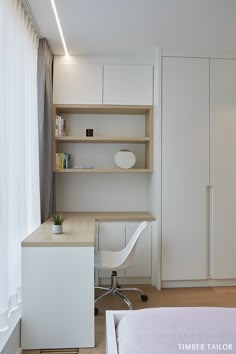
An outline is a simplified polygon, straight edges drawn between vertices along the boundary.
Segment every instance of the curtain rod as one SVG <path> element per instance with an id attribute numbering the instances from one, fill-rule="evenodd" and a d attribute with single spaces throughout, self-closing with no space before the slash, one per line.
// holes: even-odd
<path id="1" fill-rule="evenodd" d="M 41 37 L 42 39 L 42 36 L 40 32 L 39 27 L 32 10 L 27 0 L 21 0 L 22 2 L 22 4 L 27 12 L 36 32 L 40 39 Z"/>

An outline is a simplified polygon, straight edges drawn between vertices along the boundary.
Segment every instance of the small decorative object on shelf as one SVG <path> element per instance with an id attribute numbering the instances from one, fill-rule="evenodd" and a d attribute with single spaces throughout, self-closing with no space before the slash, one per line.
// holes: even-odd
<path id="1" fill-rule="evenodd" d="M 74 169 L 94 169 L 94 166 L 73 166 Z"/>
<path id="2" fill-rule="evenodd" d="M 93 129 L 86 129 L 86 136 L 88 137 L 92 137 L 93 135 Z"/>
<path id="3" fill-rule="evenodd" d="M 120 167 L 121 168 L 126 169 L 130 168 L 134 166 L 136 161 L 136 158 L 133 152 L 130 151 L 125 149 L 121 149 L 123 150 L 119 150 L 115 155 L 114 159 L 116 166 Z"/>
<path id="4" fill-rule="evenodd" d="M 59 214 L 53 214 L 52 217 L 53 224 L 52 227 L 52 231 L 54 234 L 58 234 L 63 233 L 62 225 L 65 219 L 65 217 L 63 215 Z"/>
<path id="5" fill-rule="evenodd" d="M 71 168 L 71 154 L 69 153 L 56 153 L 56 169 L 67 169 Z"/>
<path id="6" fill-rule="evenodd" d="M 56 136 L 66 136 L 66 120 L 62 118 L 63 117 L 57 115 L 56 118 L 55 135 Z"/>

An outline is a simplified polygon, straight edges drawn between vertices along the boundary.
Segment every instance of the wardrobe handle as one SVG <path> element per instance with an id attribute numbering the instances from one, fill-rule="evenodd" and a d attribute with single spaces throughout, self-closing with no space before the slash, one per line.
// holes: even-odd
<path id="1" fill-rule="evenodd" d="M 207 185 L 206 190 L 206 247 L 207 271 L 207 275 L 208 279 L 211 278 L 211 259 L 212 241 L 212 219 L 213 221 L 212 214 L 212 206 L 213 190 L 213 186 L 211 185 Z"/>

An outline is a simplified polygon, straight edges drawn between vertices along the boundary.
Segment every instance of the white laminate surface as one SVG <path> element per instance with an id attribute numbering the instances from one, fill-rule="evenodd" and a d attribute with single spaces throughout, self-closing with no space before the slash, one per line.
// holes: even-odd
<path id="1" fill-rule="evenodd" d="M 162 204 L 162 280 L 180 280 L 207 279 L 207 187 L 209 183 L 209 60 L 200 58 L 163 58 L 162 121 Z"/>

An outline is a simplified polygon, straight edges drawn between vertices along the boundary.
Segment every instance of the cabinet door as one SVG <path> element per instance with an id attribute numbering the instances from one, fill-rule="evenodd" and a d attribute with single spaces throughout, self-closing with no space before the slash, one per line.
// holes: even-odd
<path id="1" fill-rule="evenodd" d="M 103 250 L 118 251 L 124 248 L 125 246 L 125 223 L 123 222 L 100 222 L 98 226 L 98 232 L 99 236 L 98 245 L 99 251 Z M 99 278 L 109 277 L 110 279 L 111 274 L 111 270 L 99 270 Z M 119 277 L 124 277 L 124 271 L 118 271 L 117 273 Z"/>
<path id="2" fill-rule="evenodd" d="M 178 280 L 207 279 L 207 266 L 206 251 L 207 237 L 207 209 L 206 205 L 207 195 L 207 187 L 209 183 L 209 60 L 194 58 L 163 58 L 163 67 L 162 108 L 163 139 L 162 152 L 162 280 Z"/>
<path id="3" fill-rule="evenodd" d="M 67 63 L 55 61 L 54 68 L 53 98 L 53 104 L 102 104 L 102 71 L 103 69 L 101 64 L 97 64 L 85 63 L 81 61 L 74 63 Z"/>
<path id="4" fill-rule="evenodd" d="M 211 174 L 212 196 L 212 232 L 210 273 L 212 277 L 216 279 L 231 278 L 236 278 L 236 259 L 235 255 L 236 245 L 236 220 L 235 216 L 236 200 L 236 60 L 229 60 L 215 59 L 210 62 L 211 91 L 210 89 L 211 114 L 210 118 L 211 124 Z"/>
<path id="5" fill-rule="evenodd" d="M 94 251 L 93 247 L 65 247 L 22 247 L 22 313 L 21 336 L 21 345 L 22 349 L 36 348 L 45 348 L 94 347 L 94 284 L 93 280 L 94 264 Z M 14 353 L 13 348 L 9 353 Z"/>
<path id="6" fill-rule="evenodd" d="M 104 77 L 103 100 L 103 104 L 142 105 L 153 105 L 153 66 L 149 65 L 104 65 Z"/>
<path id="7" fill-rule="evenodd" d="M 151 228 L 151 224 L 149 223 L 146 229 L 142 233 L 138 241 L 136 248 L 134 261 L 131 267 L 126 270 L 126 277 L 151 277 L 151 263 L 152 259 L 151 255 L 152 239 Z M 133 235 L 140 222 L 130 222 L 126 224 L 126 245 Z"/>

